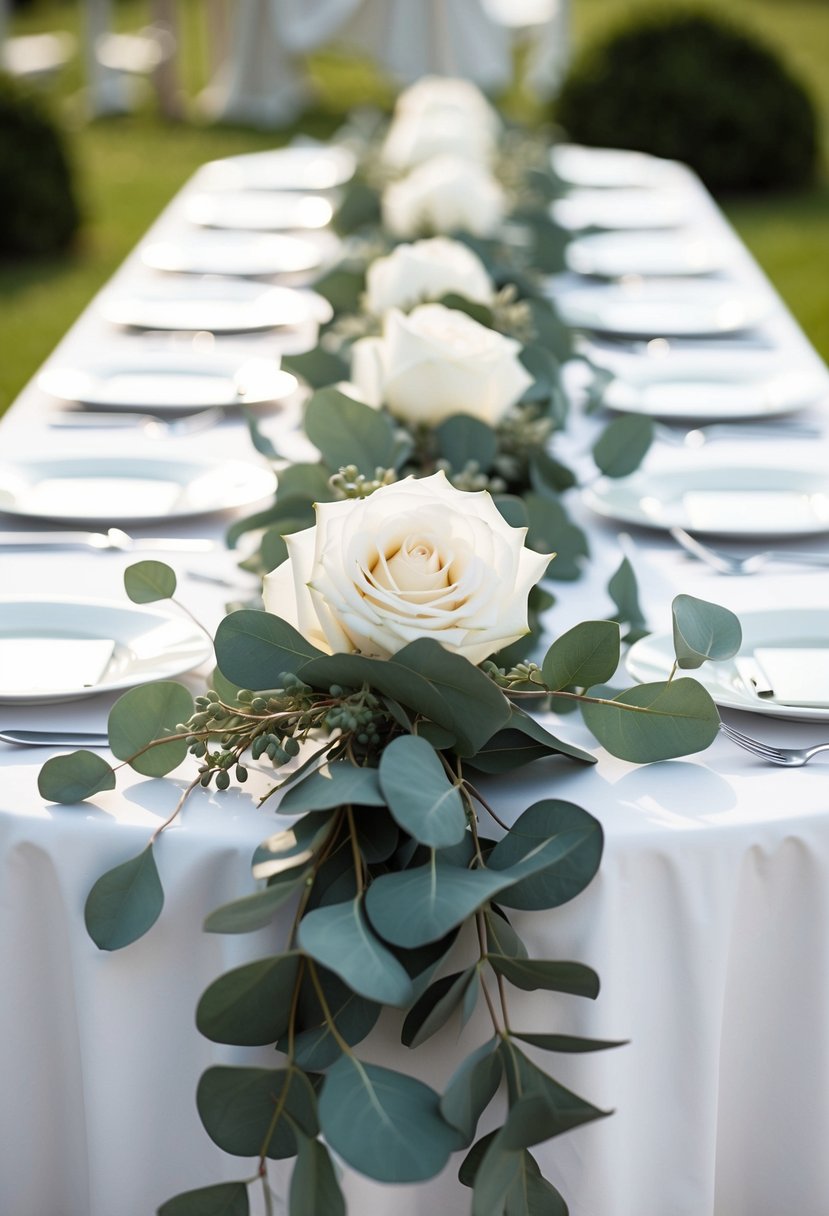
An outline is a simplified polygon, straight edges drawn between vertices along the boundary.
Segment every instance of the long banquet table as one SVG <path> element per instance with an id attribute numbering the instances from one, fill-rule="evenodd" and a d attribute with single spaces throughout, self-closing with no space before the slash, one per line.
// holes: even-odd
<path id="1" fill-rule="evenodd" d="M 613 1115 L 542 1146 L 538 1155 L 577 1216 L 827 1216 L 829 1197 L 829 789 L 824 761 L 794 772 L 766 766 L 720 737 L 705 754 L 640 768 L 601 751 L 592 770 L 546 761 L 520 780 L 493 779 L 489 792 L 507 818 L 544 795 L 574 800 L 601 819 L 607 842 L 599 876 L 576 901 L 547 915 L 524 914 L 522 929 L 532 954 L 580 960 L 598 969 L 603 988 L 596 1002 L 520 994 L 520 1025 L 630 1041 L 612 1052 L 555 1059 L 555 1076 Z M 146 937 L 120 953 L 99 953 L 83 929 L 83 902 L 93 881 L 106 869 L 136 854 L 172 808 L 187 775 L 155 781 L 129 774 L 117 789 L 76 807 L 46 806 L 36 790 L 37 774 L 49 751 L 0 746 L 0 969 L 5 980 L 0 1009 L 0 1212 L 15 1216 L 146 1216 L 177 1191 L 254 1172 L 216 1149 L 201 1127 L 193 1101 L 200 1071 L 215 1061 L 271 1061 L 271 1052 L 221 1048 L 198 1036 L 192 1015 L 201 990 L 224 969 L 279 948 L 279 927 L 240 937 L 200 934 L 203 917 L 215 906 L 252 888 L 248 863 L 254 846 L 272 830 L 273 815 L 247 792 L 198 793 L 156 851 L 168 899 L 160 920 Z M 671 597 L 681 591 L 743 611 L 760 606 L 829 608 L 829 572 L 777 566 L 751 578 L 727 579 L 688 559 L 662 533 L 640 530 L 628 543 L 647 618 L 655 629 L 669 629 Z M 119 601 L 129 553 L 1 551 L 2 593 L 29 596 L 64 594 Z M 4 459 L 25 454 L 110 452 L 125 442 L 122 430 L 55 431 L 46 422 L 54 404 L 33 382 L 0 426 Z M 606 585 L 622 554 L 618 528 L 574 506 L 590 535 L 592 558 L 579 582 L 558 584 L 548 624 L 552 636 L 585 617 L 611 615 Z M 459 1216 L 470 1206 L 453 1161 L 441 1177 L 426 1186 L 385 1188 L 346 1173 L 350 1213 Z M 688 173 L 697 220 L 729 245 L 733 278 L 774 299 L 764 336 L 817 368 L 820 361 L 700 184 Z M 181 598 L 208 626 L 217 623 L 228 599 L 245 599 L 257 589 L 230 553 L 219 551 L 176 558 Z M 364 1058 L 408 1068 L 440 1089 L 459 1050 L 451 1028 L 412 1054 L 399 1047 L 399 1025 L 389 1017 L 360 1049 Z M 100 696 L 66 705 L 5 707 L 2 725 L 102 729 L 114 696 Z M 233 418 L 204 433 L 165 441 L 164 451 L 256 459 L 243 422 Z M 93 301 L 49 361 L 54 366 L 116 341 Z M 725 711 L 725 719 L 767 739 L 805 744 L 826 739 L 827 725 L 788 722 Z M 190 182 L 160 218 L 144 242 L 180 233 Z M 177 535 L 219 539 L 229 520 L 216 515 L 174 525 Z M 103 292 L 149 280 L 138 249 Z M 826 400 L 803 416 L 824 430 L 809 455 L 829 458 Z M 555 728 L 578 745 L 592 747 L 581 721 L 567 716 Z M 647 468 L 668 467 L 682 456 L 658 444 L 647 457 Z M 242 341 L 251 352 L 279 354 L 280 339 L 267 335 Z M 573 452 L 583 451 L 595 422 L 581 418 L 573 428 Z M 742 460 L 748 444 L 722 442 L 710 458 Z M 782 439 L 771 448 L 773 460 L 802 451 L 802 441 Z M 129 452 L 159 451 L 156 441 L 129 436 Z M 143 535 L 169 535 L 170 522 L 139 529 Z M 204 573 L 227 578 L 235 588 L 206 583 Z M 278 412 L 264 425 L 276 436 L 281 424 Z M 140 348 L 146 335 L 119 336 Z"/>

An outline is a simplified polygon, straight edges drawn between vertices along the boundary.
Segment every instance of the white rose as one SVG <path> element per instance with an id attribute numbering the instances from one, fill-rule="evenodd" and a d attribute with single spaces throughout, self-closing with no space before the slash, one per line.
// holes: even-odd
<path id="1" fill-rule="evenodd" d="M 393 310 L 385 316 L 383 337 L 360 339 L 352 348 L 351 380 L 362 400 L 376 407 L 384 403 L 392 414 L 407 422 L 433 426 L 456 414 L 470 414 L 493 427 L 532 383 L 532 378 L 520 361 L 520 343 L 486 327 L 464 313 L 438 304 L 425 304 L 414 309 L 408 316 Z"/>
<path id="2" fill-rule="evenodd" d="M 487 169 L 461 157 L 445 155 L 433 158 L 416 167 L 406 176 L 388 185 L 383 193 L 381 205 L 384 225 L 394 234 L 403 237 L 412 237 L 426 233 L 449 234 L 464 230 L 479 236 L 487 236 L 494 233 L 505 215 L 506 203 L 504 191 Z"/>
<path id="3" fill-rule="evenodd" d="M 390 126 L 381 151 L 381 159 L 390 168 L 400 171 L 408 170 L 438 155 L 449 154 L 485 165 L 493 163 L 497 148 L 497 138 L 488 125 L 474 121 L 462 110 L 451 108 L 436 108 L 418 113 L 405 113 L 394 119 Z"/>
<path id="4" fill-rule="evenodd" d="M 294 625 L 309 641 L 328 653 L 355 652 L 384 659 L 418 638 L 431 638 L 476 664 L 527 633 L 527 596 L 551 559 L 524 547 L 526 529 L 508 526 L 487 492 L 469 493 L 456 490 L 441 473 L 419 480 L 411 478 L 376 490 L 369 498 L 316 504 L 316 526 L 285 537 L 289 559 L 264 579 L 264 607 Z"/>
<path id="5" fill-rule="evenodd" d="M 463 243 L 442 236 L 397 246 L 390 255 L 378 258 L 368 267 L 366 279 L 366 306 L 373 315 L 381 316 L 393 308 L 405 310 L 427 300 L 434 300 L 449 293 L 456 293 L 472 301 L 484 304 L 491 304 L 494 294 L 493 283 L 479 257 Z"/>
<path id="6" fill-rule="evenodd" d="M 465 79 L 433 76 L 427 76 L 420 79 L 401 93 L 398 97 L 395 108 L 395 119 L 428 116 L 451 112 L 463 116 L 469 127 L 479 128 L 487 131 L 494 142 L 503 127 L 496 111 L 479 88 L 470 81 Z"/>

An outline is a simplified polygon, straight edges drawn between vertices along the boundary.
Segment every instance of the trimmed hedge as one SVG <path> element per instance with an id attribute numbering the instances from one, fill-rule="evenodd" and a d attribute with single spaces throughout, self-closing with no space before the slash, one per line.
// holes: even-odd
<path id="1" fill-rule="evenodd" d="M 10 77 L 0 75 L 0 257 L 21 257 L 51 254 L 66 248 L 76 232 L 80 217 L 73 187 L 70 165 L 61 134 L 39 98 L 34 96 Z"/>
<path id="2" fill-rule="evenodd" d="M 775 51 L 738 26 L 701 8 L 642 9 L 609 35 L 585 51 L 571 67 L 555 104 L 555 118 L 573 141 L 594 146 L 627 147 L 689 163 L 713 191 L 750 190 L 804 185 L 815 176 L 818 152 L 818 123 L 815 107 L 808 92 L 781 61 Z"/>

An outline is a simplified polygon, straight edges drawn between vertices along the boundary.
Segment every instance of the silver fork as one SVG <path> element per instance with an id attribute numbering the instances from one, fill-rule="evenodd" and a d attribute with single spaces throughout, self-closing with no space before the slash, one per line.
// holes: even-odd
<path id="1" fill-rule="evenodd" d="M 137 428 L 147 437 L 153 439 L 173 438 L 187 436 L 207 430 L 218 424 L 226 416 L 222 407 L 212 407 L 188 415 L 168 419 L 149 414 L 126 412 L 82 411 L 66 411 L 50 415 L 49 422 L 50 427 L 71 429 L 80 428 Z"/>
<path id="2" fill-rule="evenodd" d="M 687 552 L 720 573 L 728 575 L 748 575 L 756 573 L 768 564 L 773 562 L 786 564 L 811 566 L 829 568 L 829 553 L 812 553 L 803 551 L 767 550 L 741 557 L 704 544 L 679 526 L 669 528 L 671 537 Z"/>
<path id="3" fill-rule="evenodd" d="M 784 767 L 800 767 L 808 763 L 815 755 L 829 750 L 829 742 L 806 748 L 781 748 L 763 742 L 736 730 L 721 721 L 720 732 L 733 743 L 769 763 Z"/>
<path id="4" fill-rule="evenodd" d="M 0 742 L 21 746 L 62 746 L 101 747 L 107 744 L 108 736 L 105 732 L 85 731 L 64 732 L 66 731 L 14 729 L 9 728 L 0 731 Z"/>

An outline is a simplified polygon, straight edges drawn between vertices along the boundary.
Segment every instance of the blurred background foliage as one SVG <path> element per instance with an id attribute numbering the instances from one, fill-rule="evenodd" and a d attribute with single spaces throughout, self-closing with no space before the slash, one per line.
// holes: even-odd
<path id="1" fill-rule="evenodd" d="M 28 0 L 14 9 L 10 32 L 18 35 L 63 29 L 77 36 L 79 51 L 42 93 L 69 148 L 83 223 L 68 252 L 0 263 L 0 411 L 6 407 L 44 360 L 100 286 L 110 276 L 173 195 L 201 163 L 214 158 L 272 147 L 290 138 L 298 130 L 323 137 L 335 131 L 346 108 L 357 103 L 391 104 L 392 92 L 367 63 L 329 53 L 311 59 L 319 102 L 296 127 L 275 133 L 201 123 L 193 100 L 212 74 L 204 0 L 177 0 L 180 46 L 177 68 L 185 100 L 185 121 L 173 122 L 161 115 L 156 97 L 145 81 L 132 113 L 88 121 L 85 101 L 80 0 Z M 775 49 L 788 70 L 808 88 L 816 106 L 820 142 L 817 173 L 810 185 L 719 196 L 724 210 L 823 357 L 829 359 L 829 209 L 829 71 L 829 3 L 825 0 L 729 0 L 727 15 Z M 601 40 L 642 8 L 625 0 L 572 0 L 572 29 L 576 62 L 582 49 Z M 147 24 L 150 16 L 147 0 L 118 0 L 115 11 L 118 30 L 135 30 Z M 544 121 L 546 110 L 523 93 L 519 83 L 504 100 L 509 112 L 526 121 Z M 743 101 L 763 121 L 764 85 L 757 81 Z M 615 113 L 623 144 L 628 111 L 623 97 L 615 97 Z M 682 0 L 662 0 L 657 7 L 668 12 L 686 7 Z"/>

